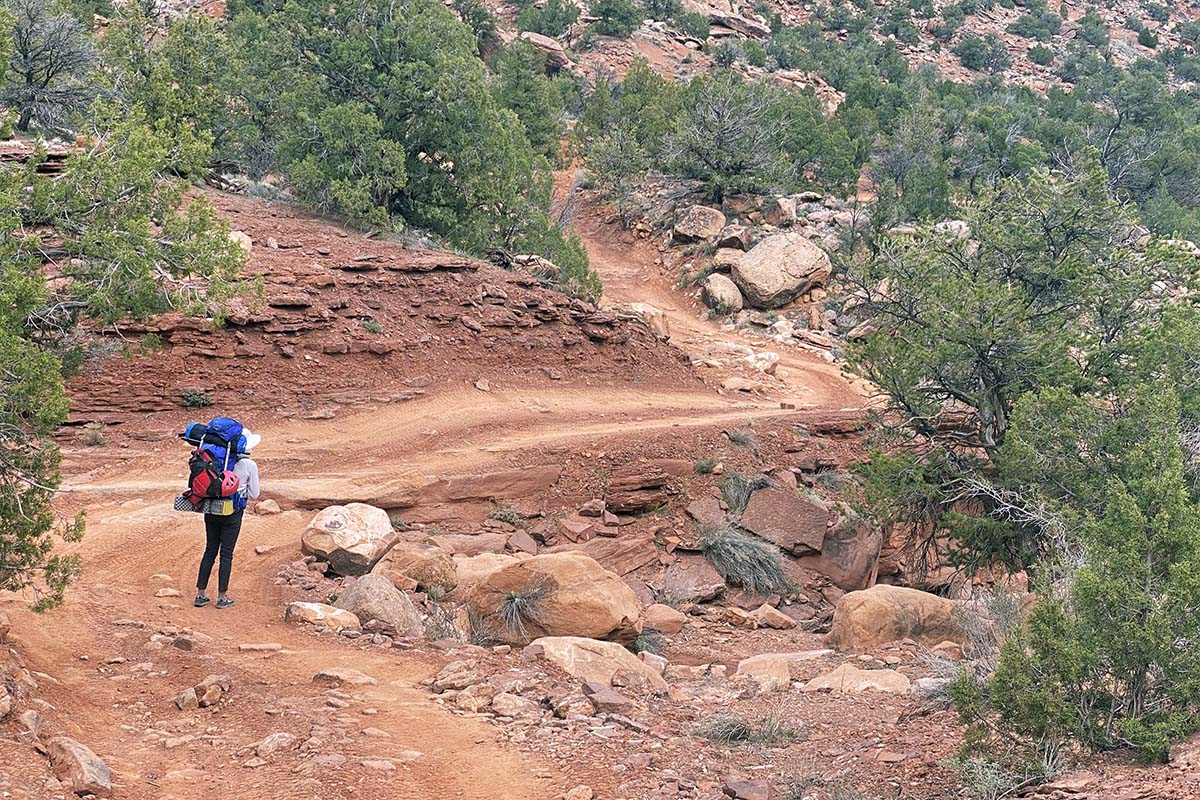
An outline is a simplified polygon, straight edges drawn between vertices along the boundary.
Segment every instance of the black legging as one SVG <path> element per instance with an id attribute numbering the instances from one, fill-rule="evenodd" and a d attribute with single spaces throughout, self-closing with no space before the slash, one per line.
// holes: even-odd
<path id="1" fill-rule="evenodd" d="M 219 551 L 220 559 L 218 574 L 218 587 L 221 594 L 227 592 L 231 573 L 233 554 L 241 528 L 243 511 L 238 511 L 231 515 L 225 516 L 205 514 L 206 546 L 201 562 L 196 586 L 199 592 L 206 590 L 213 566 Z"/>

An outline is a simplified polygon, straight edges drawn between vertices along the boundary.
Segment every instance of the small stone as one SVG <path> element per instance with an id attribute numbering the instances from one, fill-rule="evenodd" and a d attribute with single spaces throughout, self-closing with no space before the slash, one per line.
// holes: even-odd
<path id="1" fill-rule="evenodd" d="M 255 510 L 256 514 L 265 516 L 274 515 L 281 513 L 281 509 L 277 501 L 273 499 L 266 499 L 257 503 Z"/>
<path id="2" fill-rule="evenodd" d="M 255 749 L 256 754 L 261 758 L 268 759 L 275 754 L 291 749 L 297 745 L 297 740 L 295 736 L 286 732 L 277 732 L 268 736 L 258 743 Z"/>
<path id="3" fill-rule="evenodd" d="M 199 707 L 199 699 L 196 690 L 190 687 L 181 692 L 174 700 L 175 705 L 181 710 L 188 708 L 195 708 Z"/>
<path id="4" fill-rule="evenodd" d="M 343 684 L 353 686 L 375 685 L 379 682 L 374 678 L 354 669 L 346 668 L 327 668 L 317 673 L 313 678 L 314 683 L 334 684 L 332 685 Z"/>
<path id="5" fill-rule="evenodd" d="M 157 590 L 153 595 L 158 598 L 181 597 L 181 593 L 179 590 L 169 587 L 165 587 Z"/>

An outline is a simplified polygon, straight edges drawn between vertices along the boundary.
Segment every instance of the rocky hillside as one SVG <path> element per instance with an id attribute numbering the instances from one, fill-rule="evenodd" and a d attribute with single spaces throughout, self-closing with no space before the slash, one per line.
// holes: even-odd
<path id="1" fill-rule="evenodd" d="M 694 381 L 686 364 L 634 315 L 621 316 L 545 288 L 536 275 L 505 270 L 455 253 L 406 248 L 402 243 L 371 238 L 295 210 L 247 197 L 212 193 L 210 197 L 249 254 L 248 275 L 262 281 L 261 296 L 248 295 L 232 299 L 222 325 L 214 327 L 207 320 L 171 315 L 95 332 L 94 353 L 123 356 L 94 363 L 72 382 L 72 423 L 117 423 L 151 413 L 203 409 L 210 405 L 247 412 L 266 408 L 284 417 L 328 418 L 337 408 L 387 405 L 421 396 L 430 386 L 467 385 L 512 382 L 527 384 L 658 383 L 685 384 Z"/>
<path id="2" fill-rule="evenodd" d="M 878 2 L 864 5 L 845 2 L 798 4 L 768 0 L 758 3 L 715 0 L 683 0 L 682 11 L 708 21 L 707 37 L 688 30 L 676 20 L 646 20 L 624 41 L 606 38 L 583 42 L 581 24 L 555 40 L 536 33 L 519 31 L 514 4 L 499 2 L 489 4 L 502 24 L 501 35 L 506 41 L 519 33 L 548 54 L 550 64 L 576 71 L 590 79 L 620 77 L 635 57 L 644 57 L 664 76 L 682 80 L 705 71 L 723 43 L 741 48 L 747 42 L 767 43 L 773 19 L 792 26 L 816 24 L 835 40 L 868 25 L 877 41 L 894 43 L 913 68 L 928 64 L 953 81 L 972 82 L 986 72 L 981 66 L 966 66 L 955 49 L 966 39 L 996 37 L 1011 63 L 997 71 L 1005 81 L 1044 92 L 1051 86 L 1069 85 L 1060 71 L 1065 59 L 1077 48 L 1101 54 L 1118 66 L 1127 67 L 1139 59 L 1156 59 L 1164 52 L 1178 49 L 1185 56 L 1195 53 L 1194 11 L 1185 5 L 1126 0 L 1100 5 L 1052 0 L 1043 6 L 1033 3 L 930 2 L 923 3 Z M 748 75 L 815 90 L 830 106 L 837 106 L 838 92 L 815 74 L 773 67 L 768 71 L 751 59 L 739 67 Z M 579 20 L 590 19 L 585 9 Z"/>

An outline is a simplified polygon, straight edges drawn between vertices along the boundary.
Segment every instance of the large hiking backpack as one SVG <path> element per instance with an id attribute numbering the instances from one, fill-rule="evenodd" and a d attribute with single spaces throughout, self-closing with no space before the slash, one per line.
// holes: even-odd
<path id="1" fill-rule="evenodd" d="M 239 492 L 240 483 L 232 468 L 243 445 L 242 424 L 230 418 L 218 417 L 207 424 L 191 423 L 179 437 L 196 446 L 189 458 L 188 490 L 181 497 L 196 510 L 225 515 L 244 509 L 246 505 L 245 497 Z"/>

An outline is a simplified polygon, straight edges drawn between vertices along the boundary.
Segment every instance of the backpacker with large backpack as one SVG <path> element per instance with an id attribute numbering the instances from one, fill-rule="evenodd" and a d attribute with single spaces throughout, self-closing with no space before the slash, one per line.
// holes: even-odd
<path id="1" fill-rule="evenodd" d="M 187 490 L 175 498 L 174 508 L 178 510 L 228 516 L 246 508 L 246 498 L 240 491 L 240 482 L 232 468 L 246 447 L 242 423 L 228 417 L 216 417 L 208 423 L 189 423 L 179 437 L 195 447 L 188 460 L 189 473 Z"/>

